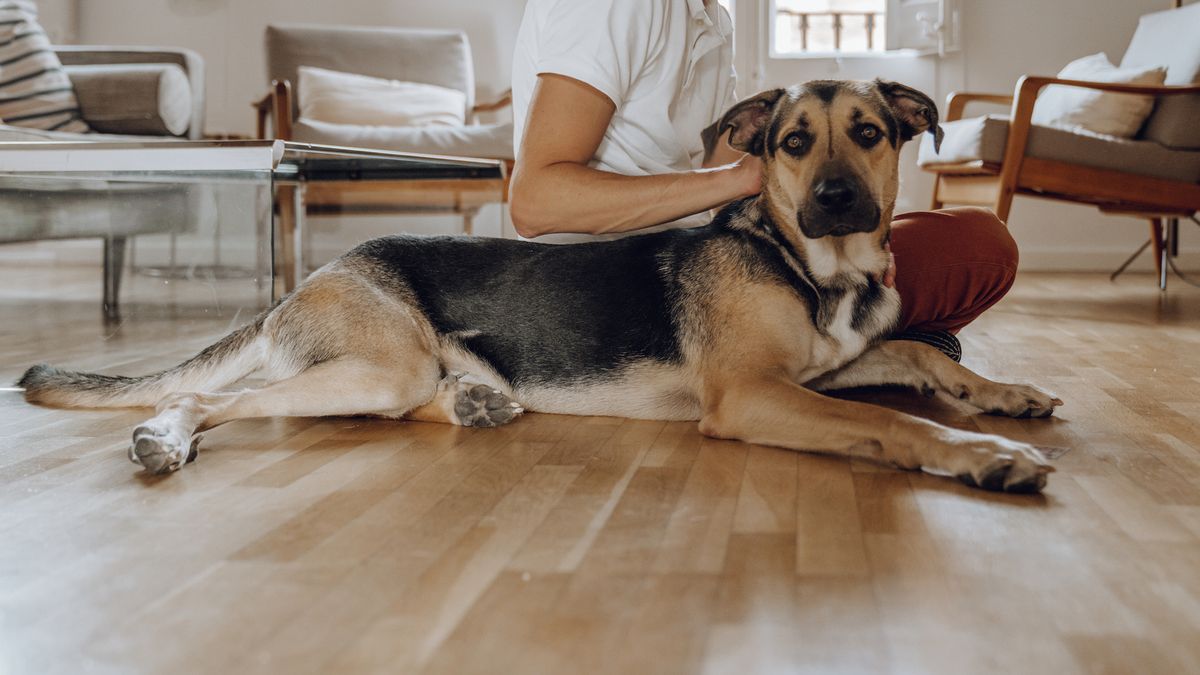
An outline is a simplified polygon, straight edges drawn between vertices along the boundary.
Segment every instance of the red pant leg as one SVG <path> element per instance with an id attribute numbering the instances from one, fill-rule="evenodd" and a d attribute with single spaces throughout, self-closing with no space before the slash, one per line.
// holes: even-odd
<path id="1" fill-rule="evenodd" d="M 897 215 L 893 221 L 891 245 L 896 265 L 896 286 L 902 301 L 901 329 L 959 331 L 1008 293 L 1014 280 L 1018 261 L 1017 247 L 1006 226 L 989 209 L 962 207 L 929 212 L 913 212 Z"/>

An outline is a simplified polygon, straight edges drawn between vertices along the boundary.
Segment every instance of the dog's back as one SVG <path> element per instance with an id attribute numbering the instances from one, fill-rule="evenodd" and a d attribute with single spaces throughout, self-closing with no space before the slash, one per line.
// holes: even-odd
<path id="1" fill-rule="evenodd" d="M 368 241 L 344 256 L 343 263 L 361 270 L 385 292 L 408 298 L 423 312 L 439 335 L 455 340 L 515 386 L 543 383 L 566 383 L 597 378 L 629 364 L 647 360 L 669 364 L 680 359 L 675 285 L 682 252 L 704 240 L 709 232 L 701 231 L 673 231 L 594 244 L 552 245 L 496 239 L 394 236 Z"/>

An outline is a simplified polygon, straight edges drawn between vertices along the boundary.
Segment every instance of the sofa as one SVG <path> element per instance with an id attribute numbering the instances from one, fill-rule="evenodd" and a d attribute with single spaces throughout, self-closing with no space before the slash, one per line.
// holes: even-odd
<path id="1" fill-rule="evenodd" d="M 60 46 L 54 47 L 78 97 L 82 116 L 94 133 L 80 134 L 48 131 L 0 124 L 0 143 L 137 141 L 154 142 L 202 139 L 204 132 L 205 89 L 203 60 L 195 53 L 184 49 L 120 47 Z M 119 295 L 127 242 L 133 236 L 187 231 L 193 229 L 195 219 L 201 217 L 203 194 L 196 186 L 69 179 L 35 175 L 14 176 L 0 174 L 0 244 L 48 240 L 98 238 L 104 241 L 103 310 L 106 319 L 119 318 Z"/>

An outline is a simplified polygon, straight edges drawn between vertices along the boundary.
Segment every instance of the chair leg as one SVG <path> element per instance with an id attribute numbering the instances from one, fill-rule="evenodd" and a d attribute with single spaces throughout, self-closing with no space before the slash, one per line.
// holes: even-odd
<path id="1" fill-rule="evenodd" d="M 935 174 L 935 181 L 931 204 L 931 210 L 938 210 L 944 208 L 944 203 L 940 198 L 941 174 Z"/>
<path id="2" fill-rule="evenodd" d="M 1154 256 L 1154 270 L 1158 275 L 1158 285 L 1159 291 L 1166 291 L 1166 251 L 1166 247 L 1163 242 L 1163 219 L 1157 219 L 1157 217 L 1150 218 L 1150 238 L 1151 250 Z"/>
<path id="3" fill-rule="evenodd" d="M 1007 223 L 1009 216 L 1014 195 L 1013 191 L 1005 189 L 1002 183 L 998 188 L 997 196 L 993 210 L 998 218 L 1003 222 Z"/>
<path id="4" fill-rule="evenodd" d="M 119 305 L 120 288 L 124 266 L 127 241 L 126 237 L 108 237 L 104 239 L 103 269 L 103 295 L 102 306 L 104 314 L 106 320 L 116 320 L 120 318 Z"/>
<path id="5" fill-rule="evenodd" d="M 290 293 L 297 286 L 295 235 L 297 223 L 296 194 L 296 187 L 288 185 L 278 185 L 276 189 L 277 225 L 276 232 L 280 255 L 277 262 L 282 280 L 282 291 L 280 296 Z"/>

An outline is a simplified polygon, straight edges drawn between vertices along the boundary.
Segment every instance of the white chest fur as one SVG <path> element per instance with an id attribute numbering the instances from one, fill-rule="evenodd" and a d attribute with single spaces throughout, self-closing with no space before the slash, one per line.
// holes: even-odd
<path id="1" fill-rule="evenodd" d="M 808 381 L 845 365 L 857 357 L 882 334 L 891 329 L 899 315 L 900 301 L 898 292 L 893 288 L 883 288 L 881 294 L 872 299 L 864 319 L 860 319 L 856 327 L 855 317 L 862 301 L 858 293 L 846 293 L 836 300 L 836 307 L 828 308 L 831 318 L 822 332 L 815 336 L 808 357 L 808 362 L 800 372 L 799 381 Z"/>

